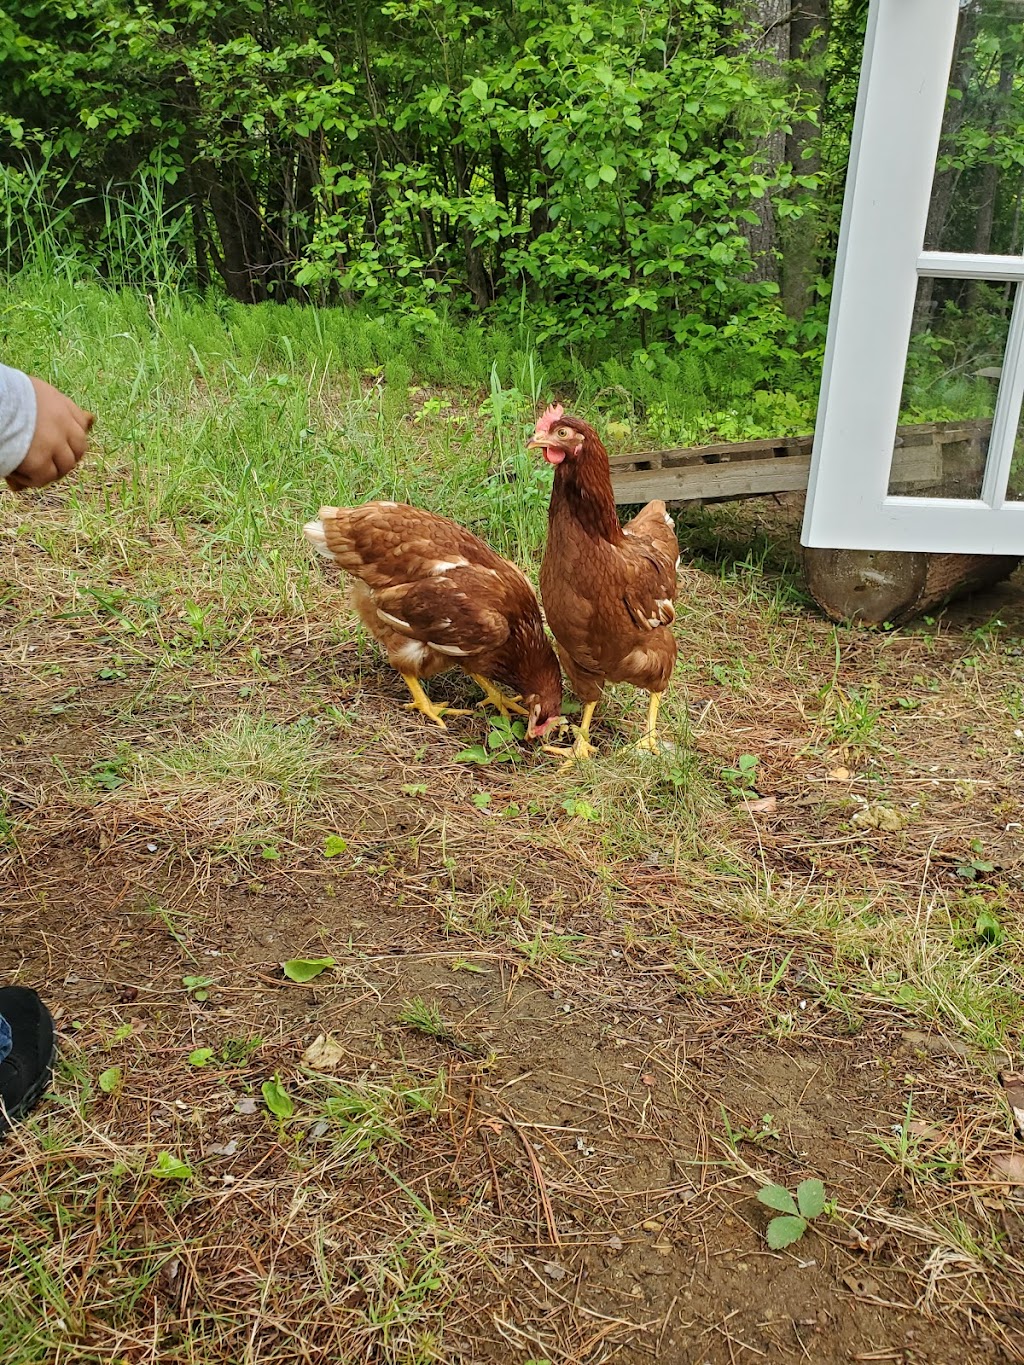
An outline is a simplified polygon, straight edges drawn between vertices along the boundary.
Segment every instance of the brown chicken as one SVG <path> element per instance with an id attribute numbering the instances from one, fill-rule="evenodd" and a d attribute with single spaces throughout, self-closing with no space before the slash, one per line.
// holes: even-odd
<path id="1" fill-rule="evenodd" d="M 571 755 L 578 760 L 591 757 L 596 751 L 590 741 L 590 725 L 606 683 L 628 682 L 651 693 L 645 734 L 636 748 L 657 752 L 657 717 L 662 693 L 667 688 L 676 658 L 676 644 L 672 631 L 680 549 L 664 501 L 649 502 L 624 528 L 618 524 L 607 453 L 594 428 L 557 407 L 549 408 L 538 421 L 529 448 L 539 448 L 555 469 L 549 512 L 549 533 L 540 576 L 542 603 L 564 667 L 584 710 Z"/>
<path id="2" fill-rule="evenodd" d="M 441 516 L 394 502 L 373 502 L 354 508 L 321 507 L 318 520 L 305 524 L 304 533 L 319 553 L 353 576 L 349 598 L 359 617 L 384 650 L 393 668 L 401 674 L 412 696 L 411 706 L 445 729 L 443 713 L 471 714 L 431 703 L 420 682 L 455 666 L 463 670 L 484 690 L 486 700 L 507 716 L 511 711 L 528 716 L 527 736 L 536 740 L 561 723 L 562 681 L 557 659 L 545 633 L 537 597 L 524 574 L 469 531 Z M 498 682 L 518 694 L 511 699 L 494 687 Z"/>

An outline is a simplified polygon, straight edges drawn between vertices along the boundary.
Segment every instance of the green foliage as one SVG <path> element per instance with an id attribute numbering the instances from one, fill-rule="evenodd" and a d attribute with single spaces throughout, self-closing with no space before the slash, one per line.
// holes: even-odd
<path id="1" fill-rule="evenodd" d="M 209 1000 L 210 993 L 208 988 L 213 984 L 213 978 L 203 975 L 187 975 L 182 978 L 182 984 L 196 1002 L 203 1003 Z"/>
<path id="2" fill-rule="evenodd" d="M 305 983 L 320 975 L 325 970 L 335 965 L 336 961 L 333 957 L 323 957 L 315 959 L 294 959 L 286 961 L 282 964 L 284 975 L 290 980 L 297 983 Z"/>
<path id="3" fill-rule="evenodd" d="M 118 1066 L 112 1066 L 101 1073 L 98 1079 L 98 1083 L 101 1091 L 106 1094 L 115 1094 L 120 1091 L 122 1084 L 122 1068 Z"/>
<path id="4" fill-rule="evenodd" d="M 446 303 L 496 308 L 508 323 L 530 320 L 536 340 L 595 348 L 618 336 L 639 334 L 644 347 L 707 342 L 717 330 L 756 325 L 770 348 L 787 326 L 774 304 L 774 270 L 751 272 L 749 235 L 768 203 L 779 222 L 799 217 L 819 184 L 815 174 L 758 156 L 760 141 L 788 126 L 810 101 L 795 84 L 766 78 L 740 11 L 706 0 L 680 6 L 656 0 L 640 8 L 601 3 L 395 0 L 379 7 L 329 6 L 322 0 L 262 10 L 257 24 L 248 2 L 151 7 L 140 0 L 79 0 L 70 12 L 14 0 L 0 25 L 0 60 L 8 74 L 0 100 L 0 123 L 20 156 L 4 157 L 6 268 L 36 265 L 74 273 L 90 262 L 103 277 L 171 291 L 184 284 L 204 289 L 214 277 L 239 300 L 298 297 L 330 302 L 366 300 L 380 313 L 399 300 L 409 320 L 427 327 Z M 836 142 L 843 145 L 849 110 L 843 105 Z"/>
<path id="5" fill-rule="evenodd" d="M 498 763 L 515 762 L 522 758 L 521 742 L 525 737 L 525 724 L 518 720 L 511 721 L 500 715 L 493 718 L 484 744 L 470 746 L 456 755 L 455 762 L 488 766 Z"/>
<path id="6" fill-rule="evenodd" d="M 735 800 L 752 799 L 756 798 L 755 781 L 759 761 L 757 756 L 749 754 L 741 754 L 738 758 L 735 766 L 723 768 L 721 772 L 722 779 L 730 796 Z"/>
<path id="7" fill-rule="evenodd" d="M 769 1247 L 775 1250 L 783 1249 L 802 1238 L 807 1231 L 810 1221 L 822 1214 L 826 1208 L 824 1184 L 819 1180 L 812 1178 L 801 1182 L 796 1191 L 796 1198 L 782 1186 L 768 1184 L 758 1191 L 757 1198 L 762 1204 L 780 1214 L 769 1222 L 766 1232 L 766 1237 Z"/>
<path id="8" fill-rule="evenodd" d="M 273 1079 L 262 1084 L 261 1091 L 266 1105 L 270 1113 L 282 1122 L 292 1117 L 295 1111 L 295 1104 L 288 1092 L 281 1083 L 279 1076 L 275 1074 Z"/>
<path id="9" fill-rule="evenodd" d="M 155 1164 L 149 1169 L 149 1174 L 161 1179 L 184 1180 L 192 1179 L 193 1173 L 192 1169 L 186 1162 L 166 1151 L 162 1151 L 158 1154 Z"/>

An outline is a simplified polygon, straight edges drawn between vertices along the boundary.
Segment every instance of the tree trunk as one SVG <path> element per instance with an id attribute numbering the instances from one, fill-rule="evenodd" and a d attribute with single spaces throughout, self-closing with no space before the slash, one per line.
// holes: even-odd
<path id="1" fill-rule="evenodd" d="M 787 220 L 780 234 L 782 246 L 782 303 L 787 316 L 800 320 L 812 301 L 814 285 L 819 273 L 819 247 L 820 219 L 816 203 L 806 202 L 802 217 Z M 794 85 L 812 100 L 820 114 L 824 93 L 823 61 L 828 41 L 829 0 L 798 0 L 790 16 L 790 60 L 797 64 Z M 816 175 L 820 169 L 819 126 L 808 119 L 795 120 L 786 142 L 785 157 L 796 175 Z"/>
<path id="2" fill-rule="evenodd" d="M 825 614 L 834 621 L 877 626 L 887 624 L 898 625 L 953 598 L 991 586 L 1012 574 L 1020 562 L 1020 557 L 883 551 L 804 549 L 804 570 L 808 589 Z"/>
<path id="3" fill-rule="evenodd" d="M 991 254 L 1001 169 L 997 161 L 991 160 L 984 167 L 980 180 L 978 212 L 973 243 L 974 253 Z M 1015 73 L 1015 62 L 1012 54 L 1002 51 L 1000 55 L 999 76 L 994 108 L 987 124 L 994 135 L 1004 127 L 1007 104 L 1012 92 Z M 968 290 L 968 311 L 981 307 L 981 281 L 972 281 Z"/>
<path id="4" fill-rule="evenodd" d="M 790 0 L 755 0 L 752 22 L 756 29 L 753 50 L 755 54 L 754 71 L 766 82 L 780 81 L 784 63 L 789 57 Z M 779 277 L 776 220 L 770 191 L 750 204 L 759 221 L 748 228 L 747 237 L 753 264 L 750 277 L 757 282 L 778 282 Z M 755 158 L 767 177 L 772 177 L 784 160 L 786 149 L 786 134 L 781 128 L 755 140 Z"/>
<path id="5" fill-rule="evenodd" d="M 482 310 L 491 302 L 491 290 L 482 252 L 474 243 L 472 231 L 467 224 L 463 224 L 460 231 L 466 268 L 466 284 L 475 305 Z M 470 173 L 461 147 L 456 142 L 451 149 L 452 161 L 455 175 L 457 192 L 460 199 L 468 195 Z"/>
<path id="6" fill-rule="evenodd" d="M 504 148 L 498 138 L 492 138 L 490 153 L 493 186 L 496 200 L 504 207 L 506 214 L 510 215 L 510 196 L 506 172 Z M 508 240 L 507 236 L 501 235 L 495 244 L 495 256 L 492 274 L 494 291 L 497 292 L 504 275 L 503 259 Z"/>

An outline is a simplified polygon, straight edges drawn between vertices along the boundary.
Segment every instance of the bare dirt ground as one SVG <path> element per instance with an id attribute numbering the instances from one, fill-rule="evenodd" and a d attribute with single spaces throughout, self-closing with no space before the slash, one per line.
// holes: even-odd
<path id="1" fill-rule="evenodd" d="M 771 506 L 737 513 L 720 536 L 699 519 L 699 561 L 684 569 L 678 670 L 667 731 L 679 749 L 652 763 L 628 753 L 642 699 L 616 695 L 598 732 L 602 754 L 589 771 L 562 773 L 548 757 L 477 768 L 454 759 L 487 728 L 482 718 L 454 718 L 446 735 L 401 708 L 401 684 L 352 633 L 333 583 L 301 619 L 228 619 L 213 641 L 176 642 L 184 607 L 170 596 L 151 620 L 121 602 L 120 619 L 53 574 L 26 532 L 6 542 L 4 576 L 52 593 L 13 592 L 2 609 L 0 976 L 40 987 L 57 1012 L 63 1058 L 53 1096 L 0 1152 L 0 1261 L 6 1286 L 0 1336 L 7 1362 L 623 1362 L 892 1362 L 897 1365 L 1024 1360 L 1023 1152 L 1001 1077 L 1014 1068 L 1020 1041 L 1024 582 L 1012 583 L 900 633 L 833 631 L 771 562 L 738 564 L 729 536 L 779 533 Z M 769 1249 L 759 1187 L 823 1180 L 828 1208 L 788 1250 Z M 282 961 L 330 956 L 335 963 L 304 985 L 285 979 Z M 758 759 L 746 804 L 729 774 L 743 753 Z M 431 687 L 454 698 L 473 694 L 454 674 Z"/>

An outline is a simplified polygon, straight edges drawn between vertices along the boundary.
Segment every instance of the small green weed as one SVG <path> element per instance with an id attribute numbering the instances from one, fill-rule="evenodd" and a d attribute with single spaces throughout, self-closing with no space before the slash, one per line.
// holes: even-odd
<path id="1" fill-rule="evenodd" d="M 812 1178 L 802 1181 L 796 1189 L 796 1198 L 782 1186 L 773 1184 L 762 1187 L 757 1194 L 757 1200 L 780 1215 L 770 1220 L 766 1232 L 766 1241 L 773 1250 L 782 1249 L 798 1241 L 807 1233 L 811 1221 L 823 1214 L 827 1208 L 824 1185 L 820 1180 Z"/>
<path id="2" fill-rule="evenodd" d="M 974 882 L 983 878 L 995 871 L 995 863 L 984 859 L 980 856 L 984 851 L 981 841 L 972 839 L 970 846 L 970 851 L 974 856 L 961 863 L 956 869 L 956 875 L 965 881 Z"/>
<path id="3" fill-rule="evenodd" d="M 487 766 L 499 763 L 517 763 L 523 758 L 521 743 L 525 738 L 525 724 L 520 720 L 511 721 L 500 715 L 490 720 L 490 729 L 484 744 L 470 746 L 456 755 L 455 762 Z"/>
<path id="4" fill-rule="evenodd" d="M 756 799 L 757 795 L 755 781 L 759 760 L 757 756 L 750 754 L 741 754 L 738 758 L 735 766 L 721 769 L 721 776 L 729 796 L 736 801 L 752 799 Z"/>
<path id="5" fill-rule="evenodd" d="M 210 988 L 213 984 L 213 978 L 205 975 L 187 975 L 182 978 L 182 984 L 193 1000 L 202 1004 L 210 999 Z"/>
<path id="6" fill-rule="evenodd" d="M 480 1044 L 462 1037 L 453 1024 L 443 1018 L 439 1006 L 425 1002 L 420 996 L 404 1003 L 399 1012 L 396 1021 L 402 1026 L 443 1043 L 471 1056 L 478 1056 L 484 1050 Z"/>

